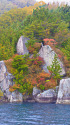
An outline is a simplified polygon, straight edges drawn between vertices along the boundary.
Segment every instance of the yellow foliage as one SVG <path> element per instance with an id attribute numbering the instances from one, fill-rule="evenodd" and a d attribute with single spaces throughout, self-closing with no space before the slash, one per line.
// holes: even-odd
<path id="1" fill-rule="evenodd" d="M 0 89 L 0 97 L 3 96 L 3 93 Z"/>
<path id="2" fill-rule="evenodd" d="M 42 6 L 46 4 L 44 1 L 39 1 L 41 2 L 36 2 L 34 5 L 34 7 L 37 7 Z"/>

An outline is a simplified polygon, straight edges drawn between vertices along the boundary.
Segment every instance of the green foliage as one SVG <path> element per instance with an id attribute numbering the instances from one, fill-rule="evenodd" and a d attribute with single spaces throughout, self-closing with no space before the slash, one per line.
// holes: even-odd
<path id="1" fill-rule="evenodd" d="M 14 91 L 15 89 L 19 89 L 17 90 L 24 94 L 25 93 L 31 94 L 32 92 L 33 87 L 32 82 L 32 80 L 35 74 L 39 73 L 42 69 L 41 68 L 42 63 L 44 63 L 42 58 L 38 56 L 32 57 L 34 58 L 29 58 L 29 55 L 23 55 L 25 56 L 23 56 L 19 55 L 15 56 L 12 63 L 13 69 L 12 68 L 12 73 L 14 76 L 15 77 L 14 81 L 15 83 L 15 87 L 14 84 L 12 88 L 10 88 L 10 91 Z"/>
<path id="2" fill-rule="evenodd" d="M 45 86 L 41 84 L 40 87 L 41 90 L 45 90 Z"/>
<path id="3" fill-rule="evenodd" d="M 52 63 L 52 65 L 47 67 L 51 74 L 51 76 L 55 78 L 56 79 L 60 79 L 61 77 L 60 76 L 61 68 L 59 63 L 57 59 L 57 56 L 55 54 L 54 59 Z"/>
<path id="4" fill-rule="evenodd" d="M 70 62 L 70 38 L 69 38 L 65 45 L 65 48 L 62 48 L 62 50 L 67 57 L 67 58 Z"/>
<path id="5" fill-rule="evenodd" d="M 23 93 L 27 91 L 25 90 L 28 90 L 28 87 L 30 87 L 27 82 L 26 83 L 25 77 L 28 73 L 28 65 L 26 64 L 28 57 L 28 55 L 21 56 L 19 55 L 15 57 L 12 63 L 12 65 L 14 69 L 13 68 L 12 72 L 15 77 L 15 79 L 14 80 L 16 85 L 20 85 L 18 89 L 19 91 Z"/>
<path id="6" fill-rule="evenodd" d="M 30 39 L 27 44 L 27 48 L 32 49 L 32 51 L 36 51 L 36 49 L 33 49 L 34 47 L 34 44 L 39 42 L 40 43 L 41 43 L 43 38 L 51 38 L 55 39 L 58 43 L 57 47 L 61 49 L 62 51 L 65 50 L 64 53 L 67 57 L 69 60 L 69 48 L 67 53 L 67 44 L 69 45 L 68 41 L 70 36 L 70 22 L 69 18 L 70 8 L 69 6 L 61 7 L 59 7 L 56 9 L 49 10 L 49 5 L 47 5 L 44 7 L 39 8 L 37 2 L 37 5 L 35 4 L 34 6 L 30 7 L 21 8 L 17 9 L 18 8 L 13 9 L 8 12 L 4 13 L 0 18 L 0 51 L 0 60 L 9 59 L 15 52 L 16 54 L 16 44 L 20 36 L 23 35 L 30 38 Z M 52 3 L 51 7 L 54 6 Z M 36 6 L 38 7 L 37 9 L 36 7 Z M 20 2 L 22 3 L 21 0 Z M 34 9 L 35 7 L 36 9 Z M 32 12 L 33 10 L 33 14 Z M 32 46 L 33 48 L 31 48 Z"/>
<path id="7" fill-rule="evenodd" d="M 0 89 L 0 97 L 3 96 L 3 93 Z"/>
<path id="8" fill-rule="evenodd" d="M 14 68 L 19 72 L 24 71 L 22 72 L 27 73 L 28 69 L 28 65 L 27 67 L 26 63 L 28 56 L 29 55 L 20 56 L 22 55 L 19 56 L 18 54 L 14 59 L 12 63 L 13 68 Z"/>
<path id="9" fill-rule="evenodd" d="M 17 89 L 24 94 L 26 93 L 31 94 L 33 86 L 37 86 L 38 87 L 42 90 L 52 88 L 56 86 L 57 84 L 56 80 L 55 81 L 52 77 L 50 80 L 50 75 L 48 74 L 42 73 L 42 69 L 41 65 L 45 63 L 44 62 L 42 58 L 37 55 L 37 53 L 39 50 L 41 46 L 42 39 L 47 37 L 48 38 L 55 39 L 58 44 L 57 45 L 57 46 L 64 54 L 67 58 L 69 61 L 70 59 L 70 6 L 58 7 L 59 6 L 58 4 L 56 8 L 54 4 L 48 5 L 47 6 L 44 2 L 41 7 L 41 3 L 37 3 L 33 6 L 23 8 L 25 5 L 30 6 L 28 5 L 33 5 L 35 1 L 34 0 L 30 1 L 32 0 L 10 0 L 9 3 L 10 6 L 7 7 L 7 4 L 5 4 L 9 1 L 7 0 L 0 0 L 0 5 L 1 7 L 0 10 L 2 10 L 2 6 L 1 6 L 3 2 L 4 1 L 4 5 L 5 10 L 3 9 L 2 13 L 1 11 L 0 14 L 1 14 L 6 10 L 9 12 L 5 12 L 0 18 L 0 60 L 6 60 L 13 56 L 16 52 L 16 44 L 20 36 L 23 35 L 26 37 L 29 37 L 30 39 L 26 45 L 30 53 L 32 53 L 35 55 L 31 58 L 29 58 L 29 55 L 19 56 L 20 55 L 16 56 L 15 57 L 13 60 L 13 64 L 10 59 L 6 64 L 9 65 L 10 62 L 10 65 L 9 70 L 12 64 L 12 72 L 14 76 L 15 85 L 10 88 L 12 92 L 13 91 Z M 61 70 L 60 65 L 58 62 L 56 54 L 55 56 L 51 66 L 48 67 L 49 71 L 50 69 L 51 76 L 55 78 L 55 79 L 60 79 L 60 74 Z M 17 7 L 22 7 L 20 8 L 14 8 L 15 6 L 11 6 L 13 5 L 13 1 Z M 14 9 L 10 9 L 12 10 L 9 9 L 12 8 Z M 41 73 L 43 74 L 38 74 Z"/>

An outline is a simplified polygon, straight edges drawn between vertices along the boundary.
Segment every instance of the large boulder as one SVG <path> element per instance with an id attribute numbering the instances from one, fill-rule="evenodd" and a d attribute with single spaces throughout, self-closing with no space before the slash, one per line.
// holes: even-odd
<path id="1" fill-rule="evenodd" d="M 50 90 L 47 90 L 37 95 L 35 99 L 37 102 L 46 103 L 55 103 L 57 98 L 56 92 L 52 89 L 48 89 Z"/>
<path id="2" fill-rule="evenodd" d="M 22 55 L 30 53 L 29 52 L 27 49 L 26 45 L 24 44 L 28 42 L 26 41 L 30 39 L 29 38 L 22 36 L 21 36 L 18 41 L 17 46 L 17 54 Z"/>
<path id="3" fill-rule="evenodd" d="M 7 103 L 7 101 L 12 102 L 14 102 L 14 100 L 18 102 L 19 100 L 24 101 L 23 100 L 20 93 L 15 91 L 16 92 L 12 92 L 12 94 L 9 90 L 9 86 L 13 85 L 14 84 L 13 79 L 13 78 L 12 74 L 8 73 L 5 65 L 4 61 L 0 61 L 0 89 L 3 93 L 3 95 L 2 100 L 6 101 Z M 18 99 L 17 97 L 18 95 Z M 19 99 L 19 98 L 20 98 L 21 99 Z"/>
<path id="4" fill-rule="evenodd" d="M 35 97 L 42 92 L 41 91 L 41 90 L 36 87 L 33 87 L 33 94 L 32 92 L 33 97 Z"/>
<path id="5" fill-rule="evenodd" d="M 64 79 L 60 80 L 59 91 L 58 90 L 57 102 L 55 103 L 62 104 L 70 104 L 70 78 L 66 78 L 68 79 Z"/>
<path id="6" fill-rule="evenodd" d="M 22 102 L 23 100 L 23 95 L 16 90 L 17 91 L 12 92 L 10 98 L 10 102 Z"/>
<path id="7" fill-rule="evenodd" d="M 56 53 L 54 52 L 52 48 L 48 45 L 44 45 L 46 46 L 42 46 L 39 52 L 39 55 L 44 59 L 45 63 L 45 66 L 44 64 L 43 69 L 47 72 L 49 72 L 47 68 L 47 66 L 53 65 L 52 64 L 52 62 Z M 62 70 L 61 71 L 60 75 L 65 75 L 66 73 L 65 72 L 65 68 L 63 64 L 60 60 L 59 58 L 57 59 L 60 64 Z"/>

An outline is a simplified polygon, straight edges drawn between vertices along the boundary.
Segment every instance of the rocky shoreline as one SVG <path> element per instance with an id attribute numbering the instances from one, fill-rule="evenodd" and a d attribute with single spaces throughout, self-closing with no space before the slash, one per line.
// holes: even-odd
<path id="1" fill-rule="evenodd" d="M 36 87 L 33 88 L 33 92 L 32 95 L 28 96 L 29 95 L 24 95 L 24 96 L 19 92 L 17 90 L 13 92 L 10 92 L 9 90 L 9 86 L 10 86 L 14 84 L 13 79 L 14 77 L 8 72 L 6 67 L 4 61 L 0 61 L 0 91 L 4 92 L 3 93 L 3 96 L 0 95 L 0 103 L 5 102 L 12 102 L 10 103 L 15 102 L 32 102 L 47 103 L 65 104 L 70 104 L 70 78 L 67 78 L 60 80 L 59 87 L 58 85 L 55 89 L 51 89 L 43 91 L 43 92 Z M 40 49 L 39 53 L 42 58 L 43 56 L 44 62 L 45 60 L 45 65 L 43 66 L 43 70 L 45 70 L 45 72 L 48 72 L 46 68 L 47 66 L 51 65 L 51 63 L 54 58 L 55 53 L 51 48 L 51 47 L 47 45 L 48 46 L 44 46 Z M 28 53 L 27 48 L 26 50 L 25 43 L 26 43 L 28 39 L 27 38 L 21 37 L 18 42 L 17 47 L 17 53 L 21 54 L 24 53 L 22 54 Z M 59 62 L 61 66 L 62 70 L 61 75 L 65 75 L 65 69 L 61 61 L 58 59 Z M 21 45 L 20 43 L 21 41 Z"/>
<path id="2" fill-rule="evenodd" d="M 70 104 L 70 78 L 66 78 L 68 79 L 64 79 L 60 80 L 60 83 L 59 88 L 57 85 L 56 89 L 52 89 L 46 90 L 42 92 L 40 91 L 42 90 L 40 90 L 36 87 L 33 88 L 33 92 L 32 95 L 23 95 L 17 91 L 17 90 L 11 93 L 10 98 L 8 98 L 8 96 L 4 94 L 5 95 L 0 98 L 0 103 L 4 103 L 11 102 L 9 103 L 18 102 L 32 102 L 45 103 L 49 103 L 64 104 Z"/>

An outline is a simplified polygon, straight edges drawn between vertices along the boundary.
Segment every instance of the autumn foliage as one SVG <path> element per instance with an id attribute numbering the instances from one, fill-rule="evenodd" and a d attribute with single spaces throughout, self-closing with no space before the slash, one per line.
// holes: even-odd
<path id="1" fill-rule="evenodd" d="M 43 71 L 42 66 L 45 62 L 44 61 L 42 57 L 41 59 L 41 57 L 37 55 L 38 56 L 30 58 L 26 55 L 27 56 L 22 56 L 18 55 L 14 57 L 13 60 L 13 65 L 12 63 L 13 68 L 12 72 L 15 78 L 14 81 L 15 83 L 12 87 L 11 85 L 9 91 L 13 92 L 14 91 L 17 89 L 19 91 L 24 94 L 27 92 L 29 94 L 33 93 L 32 92 L 33 87 L 36 86 L 42 90 L 45 90 L 50 88 L 54 88 L 56 85 L 56 81 L 52 78 L 51 78 L 50 74 Z"/>
<path id="2" fill-rule="evenodd" d="M 53 39 L 45 38 L 47 39 L 43 39 L 44 43 L 44 45 L 51 45 L 49 46 L 53 45 L 57 45 L 57 42 Z"/>
<path id="3" fill-rule="evenodd" d="M 43 71 L 43 72 L 36 75 L 36 77 L 34 77 L 33 81 L 32 79 L 32 85 L 35 86 L 36 86 L 42 90 L 51 89 L 49 88 L 54 88 L 57 84 L 56 80 L 50 77 L 50 74 Z"/>
<path id="4" fill-rule="evenodd" d="M 37 51 L 38 53 L 38 51 L 41 47 L 41 43 L 36 42 L 36 44 L 35 42 L 33 46 L 30 45 L 28 48 L 30 54 L 31 52 L 31 54 L 35 52 L 33 51 Z"/>

